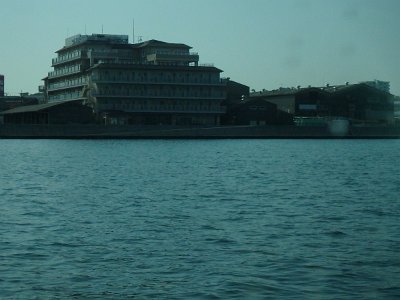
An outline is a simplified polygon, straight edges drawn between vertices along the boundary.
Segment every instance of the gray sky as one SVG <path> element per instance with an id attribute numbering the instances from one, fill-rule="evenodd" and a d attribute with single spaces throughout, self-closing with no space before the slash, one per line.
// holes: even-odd
<path id="1" fill-rule="evenodd" d="M 139 0 L 64 0 L 0 0 L 0 74 L 5 75 L 5 92 L 15 95 L 21 91 L 35 92 L 51 67 L 51 59 L 57 56 L 54 52 L 63 46 L 66 37 L 79 33 L 83 34 L 100 33 L 103 25 L 104 33 L 115 34 L 129 34 L 132 38 L 132 19 L 135 18 L 135 35 L 143 38 L 185 43 L 193 47 L 193 51 L 199 52 L 201 63 L 213 63 L 225 72 L 221 75 L 245 84 L 256 90 L 298 86 L 352 83 L 375 79 L 390 81 L 392 93 L 400 96 L 400 0 Z"/>

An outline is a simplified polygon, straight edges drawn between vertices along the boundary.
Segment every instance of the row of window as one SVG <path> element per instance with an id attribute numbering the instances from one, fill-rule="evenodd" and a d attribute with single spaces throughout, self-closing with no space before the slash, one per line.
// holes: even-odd
<path id="1" fill-rule="evenodd" d="M 110 71 L 100 71 L 92 74 L 92 80 L 95 81 L 115 81 L 138 82 L 157 82 L 180 83 L 200 83 L 217 84 L 221 82 L 220 78 L 218 73 L 206 73 L 198 72 L 200 73 L 182 72 L 152 72 L 146 71 L 148 72 Z"/>
<path id="2" fill-rule="evenodd" d="M 212 106 L 219 106 L 220 101 L 200 100 L 193 101 L 189 100 L 156 100 L 152 99 L 148 100 L 132 100 L 108 98 L 109 99 L 102 99 L 98 100 L 98 103 L 103 104 L 129 105 L 151 105 L 164 106 L 168 106 L 185 105 L 183 106 L 191 105 L 195 104 L 196 105 L 211 107 Z"/>
<path id="3" fill-rule="evenodd" d="M 154 111 L 188 111 L 211 112 L 220 112 L 222 108 L 219 106 L 204 106 L 192 104 L 188 105 L 153 105 L 145 103 L 143 104 L 126 103 L 122 104 L 106 104 L 100 103 L 98 109 L 101 110 L 113 110 L 138 111 L 142 110 L 147 111 L 149 110 Z"/>
<path id="4" fill-rule="evenodd" d="M 225 97 L 225 93 L 223 90 L 215 89 L 191 89 L 193 88 L 184 89 L 180 88 L 175 90 L 169 89 L 154 89 L 142 87 L 143 88 L 108 88 L 99 88 L 98 93 L 94 94 L 98 96 L 102 95 L 111 96 L 122 96 L 129 97 L 127 96 L 137 97 L 141 96 L 156 97 L 175 97 L 180 98 L 189 97 L 214 98 L 221 98 Z"/>

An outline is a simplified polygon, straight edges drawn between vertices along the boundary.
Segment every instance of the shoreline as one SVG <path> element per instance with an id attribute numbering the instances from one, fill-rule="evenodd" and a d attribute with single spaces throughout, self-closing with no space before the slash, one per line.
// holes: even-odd
<path id="1" fill-rule="evenodd" d="M 346 131 L 338 133 L 333 131 L 327 126 L 286 126 L 282 125 L 260 126 L 229 126 L 207 127 L 187 127 L 152 125 L 143 125 L 139 126 L 129 125 L 114 126 L 96 125 L 0 125 L 0 139 L 400 139 L 400 126 L 350 126 Z"/>

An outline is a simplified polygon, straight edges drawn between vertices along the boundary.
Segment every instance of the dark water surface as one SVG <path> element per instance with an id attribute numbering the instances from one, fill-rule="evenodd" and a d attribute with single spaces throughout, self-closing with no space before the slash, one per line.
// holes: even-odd
<path id="1" fill-rule="evenodd" d="M 316 299 L 399 299 L 400 293 L 400 140 L 256 140 L 146 141 L 0 140 L 0 299 Z"/>

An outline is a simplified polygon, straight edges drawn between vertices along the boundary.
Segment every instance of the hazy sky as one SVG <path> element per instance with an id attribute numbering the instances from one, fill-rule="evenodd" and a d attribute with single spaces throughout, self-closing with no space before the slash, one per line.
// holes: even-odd
<path id="1" fill-rule="evenodd" d="M 193 51 L 199 52 L 201 63 L 213 63 L 223 71 L 222 76 L 245 84 L 256 90 L 278 88 L 282 86 L 299 86 L 352 83 L 361 81 L 377 79 L 391 82 L 391 92 L 400 96 L 400 0 L 113 0 L 0 0 L 0 73 L 5 75 L 5 91 L 13 95 L 23 91 L 34 93 L 51 67 L 51 59 L 57 56 L 54 52 L 63 46 L 66 37 L 76 34 L 101 33 L 103 25 L 104 33 L 113 34 L 128 34 L 132 39 L 132 19 L 135 19 L 135 35 L 143 38 L 185 43 L 193 47 Z"/>

